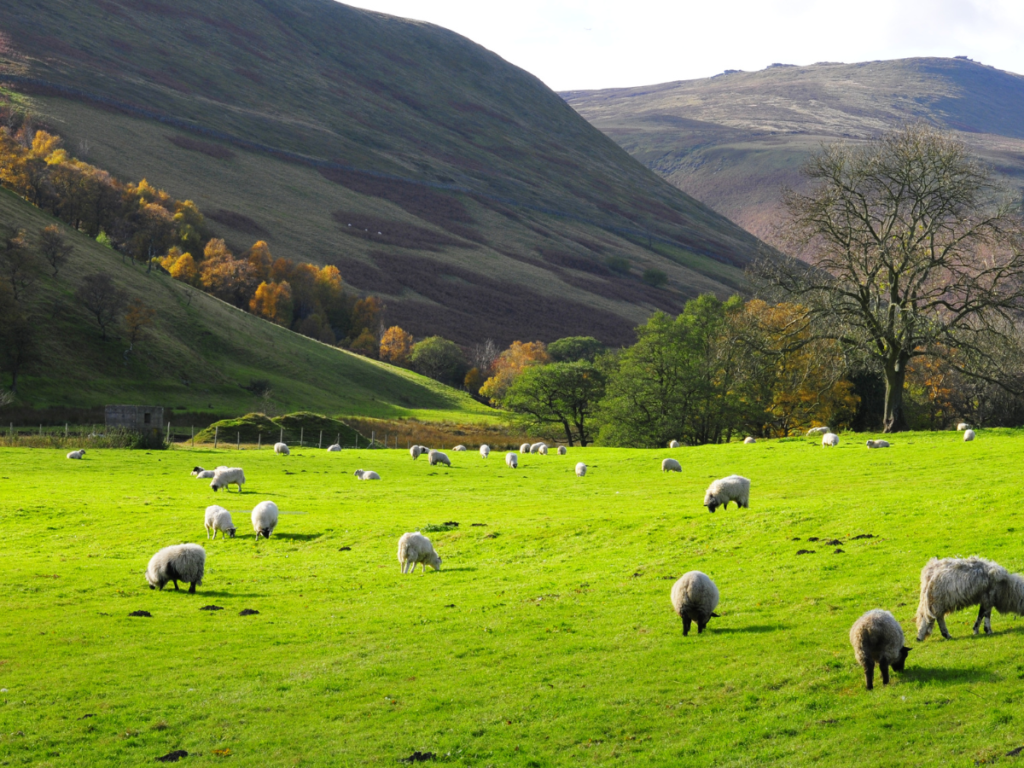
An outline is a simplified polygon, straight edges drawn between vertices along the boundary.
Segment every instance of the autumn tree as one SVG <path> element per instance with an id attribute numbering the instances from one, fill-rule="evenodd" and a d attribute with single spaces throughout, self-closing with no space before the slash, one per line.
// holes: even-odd
<path id="1" fill-rule="evenodd" d="M 392 326 L 385 331 L 380 342 L 380 359 L 395 365 L 403 366 L 407 363 L 413 347 L 413 336 L 398 326 Z"/>
<path id="2" fill-rule="evenodd" d="M 254 314 L 286 327 L 290 327 L 293 317 L 292 294 L 289 283 L 272 283 L 262 282 L 257 288 L 249 304 L 249 311 Z"/>
<path id="3" fill-rule="evenodd" d="M 385 308 L 382 301 L 378 297 L 370 296 L 365 298 L 357 300 L 353 306 L 351 324 L 352 332 L 368 331 L 376 337 L 383 313 Z"/>
<path id="4" fill-rule="evenodd" d="M 199 269 L 191 253 L 182 253 L 179 255 L 173 255 L 171 263 L 167 268 L 172 278 L 191 285 L 196 285 L 199 275 Z M 172 248 L 172 252 L 176 250 Z"/>
<path id="5" fill-rule="evenodd" d="M 551 359 L 547 352 L 544 343 L 539 341 L 526 343 L 519 341 L 514 341 L 510 347 L 501 353 L 493 365 L 494 374 L 486 380 L 480 390 L 480 394 L 495 403 L 501 400 L 508 388 L 519 374 L 526 368 L 532 365 L 550 363 Z"/>
<path id="6" fill-rule="evenodd" d="M 190 200 L 175 201 L 172 222 L 176 244 L 186 253 L 200 252 L 207 237 L 207 228 L 204 217 L 194 202 Z"/>
<path id="7" fill-rule="evenodd" d="M 379 353 L 379 343 L 375 335 L 366 328 L 348 346 L 349 350 L 357 354 L 367 357 L 375 359 Z"/>
<path id="8" fill-rule="evenodd" d="M 118 322 L 124 314 L 128 299 L 126 291 L 115 284 L 108 274 L 102 273 L 96 273 L 85 276 L 75 292 L 75 297 L 96 321 L 101 331 L 102 340 L 107 340 L 107 330 Z"/>
<path id="9" fill-rule="evenodd" d="M 1011 344 L 1015 317 L 1024 309 L 1024 253 L 1019 205 L 1008 196 L 1004 200 L 991 172 L 975 161 L 962 141 L 921 124 L 895 131 L 865 145 L 833 144 L 812 157 L 803 171 L 812 184 L 810 193 L 786 192 L 785 202 L 789 215 L 788 242 L 792 252 L 809 258 L 811 267 L 779 258 L 761 265 L 761 275 L 773 289 L 806 308 L 815 337 L 834 339 L 874 361 L 885 377 L 884 432 L 904 430 L 903 396 L 909 364 L 916 357 L 958 353 L 955 364 L 961 371 L 995 380 L 1002 372 L 991 368 L 992 357 L 985 350 Z"/>
<path id="10" fill-rule="evenodd" d="M 129 353 L 133 350 L 135 345 L 142 337 L 146 329 L 152 325 L 157 311 L 149 307 L 139 298 L 134 298 L 128 305 L 124 318 L 124 324 L 129 343 Z"/>
<path id="11" fill-rule="evenodd" d="M 43 227 L 40 231 L 39 251 L 52 268 L 52 276 L 56 277 L 61 269 L 68 261 L 72 252 L 73 248 L 65 239 L 60 227 L 54 224 Z"/>
<path id="12" fill-rule="evenodd" d="M 483 376 L 478 367 L 472 367 L 466 374 L 463 381 L 463 385 L 467 392 L 475 397 L 479 396 L 479 392 L 484 380 Z"/>

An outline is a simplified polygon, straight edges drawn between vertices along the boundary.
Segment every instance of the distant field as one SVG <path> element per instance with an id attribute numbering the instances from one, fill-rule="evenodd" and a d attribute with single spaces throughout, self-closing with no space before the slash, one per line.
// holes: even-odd
<path id="1" fill-rule="evenodd" d="M 0 524 L 5 587 L 0 603 L 0 759 L 9 765 L 138 766 L 179 748 L 190 753 L 182 765 L 293 766 L 392 765 L 416 751 L 437 753 L 439 763 L 480 766 L 974 765 L 976 761 L 1015 765 L 1005 753 L 1024 744 L 1022 619 L 995 615 L 993 637 L 971 637 L 971 612 L 951 617 L 952 641 L 913 639 L 919 570 L 930 556 L 982 554 L 1016 571 L 1024 570 L 1020 430 L 984 430 L 968 445 L 956 433 L 898 434 L 889 450 L 868 451 L 861 435 L 845 435 L 839 448 L 825 450 L 811 438 L 671 450 L 574 449 L 566 456 L 524 457 L 519 471 L 506 470 L 501 455 L 453 454 L 454 468 L 433 468 L 401 451 L 296 452 L 288 458 L 253 451 L 90 452 L 78 463 L 53 450 L 0 449 Z M 861 613 L 876 606 L 894 611 L 913 647 L 906 672 L 868 694 L 847 640 L 848 628 Z M 157 548 L 183 541 L 201 542 L 207 549 L 207 573 L 198 595 L 147 590 L 142 571 Z M 720 614 L 704 635 L 685 638 L 668 600 L 672 582 L 691 568 L 706 571 L 721 589 Z M 401 532 L 457 520 L 455 531 L 429 533 L 444 561 L 441 572 L 402 577 L 394 552 Z M 751 510 L 706 512 L 700 504 L 709 479 L 736 472 L 753 479 Z M 216 494 L 187 474 L 192 466 L 243 465 L 246 493 Z M 271 498 L 285 511 L 273 539 L 254 546 L 245 509 Z M 240 538 L 206 542 L 202 510 L 215 501 L 233 510 Z M 681 459 L 683 474 L 662 474 L 658 462 L 668 454 Z M 356 481 L 356 468 L 377 470 L 381 482 Z M 572 473 L 581 459 L 591 468 L 583 480 Z M 145 609 L 153 618 L 127 617 Z"/>

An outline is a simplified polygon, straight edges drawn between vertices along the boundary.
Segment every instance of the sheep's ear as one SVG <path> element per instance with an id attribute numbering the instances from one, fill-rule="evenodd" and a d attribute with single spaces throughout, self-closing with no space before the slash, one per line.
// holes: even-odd
<path id="1" fill-rule="evenodd" d="M 904 655 L 904 656 L 908 655 L 911 650 L 913 649 L 906 647 L 904 647 L 901 649 Z"/>

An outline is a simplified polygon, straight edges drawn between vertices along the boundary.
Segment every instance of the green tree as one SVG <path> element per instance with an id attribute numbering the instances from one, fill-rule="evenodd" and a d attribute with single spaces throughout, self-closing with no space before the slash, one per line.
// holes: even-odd
<path id="1" fill-rule="evenodd" d="M 525 369 L 510 386 L 502 400 L 503 407 L 515 414 L 517 422 L 527 428 L 559 424 L 563 429 L 568 443 L 572 447 L 577 441 L 584 447 L 592 441 L 592 419 L 598 403 L 605 393 L 606 376 L 594 363 L 587 361 L 574 361 L 531 366 Z"/>
<path id="2" fill-rule="evenodd" d="M 452 386 L 459 386 L 462 382 L 467 368 L 465 358 L 461 350 L 455 343 L 440 336 L 431 336 L 413 345 L 409 360 L 413 369 L 424 375 Z"/>
<path id="3" fill-rule="evenodd" d="M 588 336 L 563 337 L 547 345 L 547 351 L 553 361 L 558 362 L 571 362 L 583 360 L 594 362 L 597 356 L 606 351 L 606 346 L 596 338 Z"/>

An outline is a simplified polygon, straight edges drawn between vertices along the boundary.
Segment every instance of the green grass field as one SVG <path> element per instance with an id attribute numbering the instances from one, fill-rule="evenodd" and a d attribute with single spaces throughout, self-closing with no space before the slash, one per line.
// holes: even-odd
<path id="1" fill-rule="evenodd" d="M 0 449 L 0 558 L 4 580 L 0 614 L 0 764 L 22 766 L 143 766 L 174 750 L 188 750 L 183 766 L 293 766 L 392 765 L 416 751 L 437 753 L 438 762 L 473 766 L 642 765 L 668 766 L 1017 764 L 1005 753 L 1024 744 L 1024 621 L 996 614 L 993 637 L 971 637 L 972 612 L 951 616 L 952 641 L 913 639 L 919 571 L 929 557 L 980 554 L 1016 571 L 1024 569 L 1021 470 L 1024 432 L 987 429 L 967 445 L 954 433 L 896 435 L 891 450 L 868 451 L 856 434 L 829 450 L 808 438 L 675 450 L 573 449 L 564 457 L 524 457 L 518 471 L 506 470 L 502 455 L 453 454 L 454 468 L 433 468 L 398 451 L 255 453 L 90 451 L 80 463 L 45 450 Z M 848 628 L 861 613 L 876 606 L 894 611 L 913 647 L 906 672 L 869 694 L 848 643 Z M 148 590 L 142 573 L 155 550 L 182 541 L 201 542 L 208 551 L 205 581 L 198 594 Z M 721 589 L 720 615 L 703 635 L 684 638 L 668 599 L 673 581 L 691 568 L 707 572 Z M 457 520 L 458 530 L 428 533 L 444 561 L 441 571 L 402 577 L 394 548 L 402 532 Z M 709 480 L 732 472 L 752 478 L 751 509 L 707 513 L 700 504 Z M 246 468 L 245 494 L 214 494 L 188 470 L 225 463 Z M 267 498 L 284 510 L 274 537 L 255 547 L 246 511 Z M 240 538 L 206 542 L 203 509 L 216 501 L 234 511 Z M 661 457 L 679 457 L 684 473 L 660 473 Z M 375 468 L 382 482 L 359 482 L 350 473 Z M 590 467 L 583 480 L 572 473 L 580 459 Z"/>

